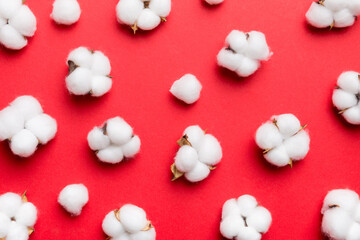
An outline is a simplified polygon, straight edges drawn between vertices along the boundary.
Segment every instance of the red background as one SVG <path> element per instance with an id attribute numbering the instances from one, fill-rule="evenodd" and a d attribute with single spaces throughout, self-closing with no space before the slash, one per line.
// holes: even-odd
<path id="1" fill-rule="evenodd" d="M 219 226 L 222 205 L 227 199 L 246 194 L 253 194 L 260 203 L 271 211 L 273 218 L 272 226 L 263 239 L 322 239 L 320 227 L 321 221 L 320 208 L 327 191 L 336 188 L 350 188 L 360 193 L 359 158 L 360 129 L 346 124 L 332 107 L 331 98 L 333 88 L 340 73 L 346 70 L 360 71 L 360 22 L 348 29 L 318 31 L 308 27 L 304 16 L 312 1 L 249 1 L 227 0 L 220 6 L 210 7 L 198 0 L 173 0 L 172 11 L 167 22 L 150 32 L 133 35 L 129 29 L 121 26 L 116 22 L 115 11 L 116 0 L 79 0 L 82 10 L 80 21 L 71 27 L 58 27 L 49 17 L 52 7 L 50 0 L 28 0 L 27 3 L 38 19 L 38 30 L 26 48 L 16 53 L 0 48 L 0 109 L 20 95 L 30 94 L 39 99 L 45 111 L 58 121 L 58 132 L 55 139 L 37 151 L 33 157 L 26 159 L 14 158 L 5 142 L 0 144 L 0 193 L 28 191 L 28 199 L 38 207 L 38 219 L 32 239 L 106 239 L 100 226 L 106 213 L 126 203 L 132 203 L 144 208 L 155 226 L 158 240 L 207 239 L 220 239 Z M 307 123 L 311 138 L 310 152 L 304 161 L 295 164 L 293 169 L 287 167 L 276 169 L 265 162 L 254 141 L 254 134 L 258 126 L 272 115 L 293 112 L 303 124 Z M 224 154 L 222 161 L 207 179 L 197 184 L 191 184 L 183 180 L 172 182 L 169 167 L 178 148 L 176 142 L 185 127 L 197 123 L 220 140 Z M 65 60 L 70 50 L 81 45 L 102 51 L 109 57 L 112 66 L 113 88 L 103 98 L 75 97 L 68 95 L 64 81 L 67 71 Z M 270 60 L 264 63 L 257 73 L 244 80 L 216 66 L 216 55 L 222 46 L 226 36 L 233 28 L 245 31 L 256 30 L 263 31 L 274 54 Z M 86 137 L 91 128 L 116 115 L 122 116 L 132 125 L 142 141 L 141 153 L 134 159 L 114 166 L 100 163 L 87 146 Z M 66 184 L 82 182 L 89 188 L 90 200 L 79 217 L 72 218 L 57 204 L 57 195 Z M 168 91 L 173 81 L 187 73 L 194 73 L 204 85 L 200 100 L 192 106 L 186 106 L 175 100 Z"/>

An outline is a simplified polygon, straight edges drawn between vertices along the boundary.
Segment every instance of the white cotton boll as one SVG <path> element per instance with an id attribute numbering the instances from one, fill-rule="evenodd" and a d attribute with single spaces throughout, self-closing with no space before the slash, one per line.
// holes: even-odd
<path id="1" fill-rule="evenodd" d="M 87 68 L 91 68 L 93 59 L 93 54 L 87 48 L 83 47 L 79 47 L 71 51 L 67 59 L 67 62 L 70 61 L 74 62 L 76 65 L 82 67 Z"/>
<path id="2" fill-rule="evenodd" d="M 23 96 L 17 97 L 14 101 L 10 103 L 10 106 L 14 107 L 18 111 L 21 113 L 25 120 L 26 121 L 35 116 L 44 112 L 38 100 L 31 96 L 25 95 Z"/>
<path id="3" fill-rule="evenodd" d="M 119 117 L 117 117 L 107 120 L 107 124 L 106 128 L 107 134 L 109 137 L 112 143 L 119 145 L 122 145 L 128 142 L 131 138 L 133 134 L 133 130 L 131 126 L 123 119 Z"/>
<path id="4" fill-rule="evenodd" d="M 139 16 L 137 20 L 137 26 L 142 29 L 145 30 L 151 30 L 155 28 L 160 24 L 161 20 L 159 16 L 155 14 L 152 10 L 148 9 L 144 9 Z"/>
<path id="5" fill-rule="evenodd" d="M 306 14 L 306 18 L 309 24 L 310 24 L 315 27 L 320 28 L 326 28 L 332 25 L 334 20 L 333 19 L 333 12 L 324 6 L 315 2 L 313 2 L 310 7 Z"/>
<path id="6" fill-rule="evenodd" d="M 19 156 L 24 157 L 28 157 L 32 155 L 36 150 L 39 142 L 35 135 L 27 129 L 23 129 L 12 137 L 10 144 L 10 147 L 13 153 Z"/>
<path id="7" fill-rule="evenodd" d="M 7 107 L 0 111 L 0 140 L 3 141 L 3 140 L 12 138 L 13 136 L 24 128 L 24 119 L 21 113 L 14 108 L 15 107 Z"/>
<path id="8" fill-rule="evenodd" d="M 276 122 L 276 126 L 277 126 L 280 132 L 283 136 L 285 139 L 294 135 L 301 129 L 301 125 L 299 120 L 292 114 L 283 114 L 275 117 Z"/>
<path id="9" fill-rule="evenodd" d="M 256 231 L 263 233 L 266 233 L 271 225 L 272 219 L 270 212 L 265 208 L 260 206 L 261 207 L 256 207 L 250 214 L 247 218 L 246 220 L 249 227 L 253 227 Z"/>
<path id="10" fill-rule="evenodd" d="M 49 141 L 54 138 L 57 131 L 57 121 L 48 115 L 43 113 L 36 116 L 27 121 L 25 125 L 25 128 L 32 132 L 38 139 L 41 144 L 45 144 Z"/>
<path id="11" fill-rule="evenodd" d="M 347 27 L 353 25 L 355 21 L 355 18 L 349 9 L 346 8 L 339 11 L 334 14 L 335 27 L 340 27 L 338 28 Z"/>
<path id="12" fill-rule="evenodd" d="M 131 235 L 131 240 L 155 240 L 156 238 L 156 233 L 154 228 L 149 229 L 151 230 L 144 231 L 140 231 Z"/>
<path id="13" fill-rule="evenodd" d="M 55 0 L 53 4 L 53 8 L 52 12 L 50 16 L 54 19 L 55 22 L 59 24 L 70 25 L 78 21 L 80 17 L 81 13 L 81 11 L 79 3 L 75 0 Z"/>
<path id="14" fill-rule="evenodd" d="M 216 5 L 221 3 L 225 0 L 205 0 L 208 4 L 212 5 Z"/>
<path id="15" fill-rule="evenodd" d="M 277 127 L 272 123 L 271 122 L 267 122 L 260 126 L 257 130 L 255 138 L 257 145 L 262 149 L 270 149 L 281 144 L 282 142 L 282 137 Z"/>
<path id="16" fill-rule="evenodd" d="M 219 66 L 226 68 L 232 71 L 236 71 L 240 66 L 242 63 L 244 56 L 235 53 L 230 50 L 224 48 L 222 49 L 221 49 L 217 56 L 217 61 Z"/>
<path id="17" fill-rule="evenodd" d="M 352 124 L 360 124 L 360 106 L 355 106 L 348 109 L 344 112 L 343 111 L 342 115 L 346 120 L 348 122 Z"/>
<path id="18" fill-rule="evenodd" d="M 29 239 L 29 236 L 27 227 L 18 223 L 13 221 L 10 225 L 9 231 L 6 237 L 6 240 L 25 240 Z"/>
<path id="19" fill-rule="evenodd" d="M 261 234 L 254 229 L 255 228 L 249 227 L 241 227 L 238 236 L 237 235 L 236 240 L 260 240 L 261 238 Z"/>
<path id="20" fill-rule="evenodd" d="M 96 154 L 99 159 L 103 162 L 115 164 L 116 163 L 118 163 L 122 161 L 124 156 L 122 150 L 123 149 L 119 146 L 115 146 L 111 145 L 107 147 L 103 149 L 102 149 Z"/>
<path id="21" fill-rule="evenodd" d="M 359 76 L 360 74 L 356 72 L 352 71 L 346 71 L 348 72 L 343 72 L 339 77 L 337 81 L 337 85 L 342 89 L 350 93 L 357 94 L 360 88 Z"/>
<path id="22" fill-rule="evenodd" d="M 186 135 L 188 140 L 195 149 L 199 149 L 200 146 L 203 138 L 205 136 L 205 132 L 197 125 L 193 125 L 186 128 L 183 134 L 184 135 Z"/>
<path id="23" fill-rule="evenodd" d="M 240 214 L 244 217 L 248 217 L 258 205 L 257 201 L 253 196 L 249 195 L 242 195 L 237 199 L 237 203 L 240 211 Z"/>
<path id="24" fill-rule="evenodd" d="M 347 212 L 339 208 L 335 208 L 330 210 L 329 210 L 324 213 L 322 223 L 322 231 L 326 234 L 331 238 L 338 239 L 345 239 L 349 231 L 351 224 L 353 220 L 352 220 Z"/>
<path id="25" fill-rule="evenodd" d="M 135 233 L 142 230 L 143 229 L 147 226 L 147 221 L 146 214 L 144 210 L 134 205 L 130 204 L 127 204 L 122 207 L 121 208 L 119 213 L 120 221 L 123 225 L 127 232 L 131 233 Z"/>
<path id="26" fill-rule="evenodd" d="M 284 141 L 284 145 L 290 158 L 293 160 L 300 160 L 304 158 L 307 154 L 309 150 L 310 139 L 308 133 L 305 131 L 300 131 L 300 132 Z"/>
<path id="27" fill-rule="evenodd" d="M 68 76 L 66 78 L 66 85 L 70 93 L 77 95 L 84 95 L 88 94 L 91 90 L 91 81 L 92 75 L 91 71 L 85 68 L 79 67 L 78 67 Z"/>
<path id="28" fill-rule="evenodd" d="M 141 144 L 140 138 L 136 135 L 134 136 L 133 136 L 129 142 L 121 146 L 123 153 L 126 158 L 132 158 L 139 152 Z"/>
<path id="29" fill-rule="evenodd" d="M 346 238 L 346 240 L 359 240 L 360 238 L 360 224 L 358 223 L 353 223 L 350 228 Z"/>
<path id="30" fill-rule="evenodd" d="M 140 0 L 120 0 L 117 5 L 116 8 L 116 12 L 117 18 L 119 23 L 123 23 L 129 25 L 134 25 L 136 21 L 144 8 L 144 3 Z"/>
<path id="31" fill-rule="evenodd" d="M 125 231 L 122 225 L 116 217 L 114 211 L 110 211 L 105 217 L 102 223 L 102 228 L 106 235 L 114 238 L 117 236 L 122 235 Z"/>
<path id="32" fill-rule="evenodd" d="M 93 57 L 91 69 L 94 74 L 101 75 L 109 75 L 111 71 L 111 67 L 110 62 L 107 56 L 105 56 L 102 52 L 98 51 L 95 51 L 92 56 Z"/>
<path id="33" fill-rule="evenodd" d="M 2 213 L 6 215 L 10 218 L 14 217 L 16 214 L 16 213 L 21 206 L 22 204 L 22 200 L 20 195 L 13 193 L 9 192 L 0 196 L 0 213 Z"/>
<path id="34" fill-rule="evenodd" d="M 11 222 L 10 218 L 6 215 L 0 212 L 0 238 L 5 238 L 8 233 Z"/>
<path id="35" fill-rule="evenodd" d="M 185 145 L 181 147 L 176 154 L 175 159 L 175 165 L 178 170 L 182 172 L 188 172 L 195 168 L 196 165 L 198 161 L 198 156 L 197 152 L 193 147 L 186 145 Z"/>
<path id="36" fill-rule="evenodd" d="M 30 202 L 27 202 L 23 203 L 17 212 L 15 216 L 16 222 L 20 224 L 28 227 L 32 227 L 36 223 L 37 217 L 37 210 L 35 206 L 31 203 Z"/>
<path id="37" fill-rule="evenodd" d="M 217 164 L 221 161 L 222 155 L 222 149 L 220 144 L 216 138 L 212 135 L 210 134 L 206 134 L 203 138 L 200 146 L 198 150 L 199 161 L 208 165 L 213 166 Z"/>
<path id="38" fill-rule="evenodd" d="M 233 198 L 234 199 L 230 199 L 225 202 L 222 209 L 222 218 L 224 218 L 231 215 L 241 215 L 240 210 L 238 206 L 237 200 Z"/>
<path id="39" fill-rule="evenodd" d="M 10 19 L 9 20 L 9 24 L 13 27 L 20 33 L 25 36 L 29 37 L 33 36 L 36 30 L 36 25 L 37 23 L 36 18 L 30 9 L 26 5 L 22 5 L 14 16 Z"/>
<path id="40" fill-rule="evenodd" d="M 332 99 L 333 103 L 336 108 L 340 110 L 352 107 L 356 105 L 358 101 L 355 95 L 341 89 L 335 89 L 333 92 Z"/>
<path id="41" fill-rule="evenodd" d="M 27 39 L 22 35 L 13 27 L 11 25 L 7 24 L 0 29 L 0 42 L 6 47 L 10 49 L 17 50 L 21 49 L 27 45 Z"/>
<path id="42" fill-rule="evenodd" d="M 256 31 L 252 31 L 248 33 L 249 37 L 248 38 L 248 43 L 246 51 L 248 57 L 259 60 L 266 60 L 268 59 L 270 55 L 270 51 L 266 41 L 266 38 L 264 34 L 260 32 Z"/>
<path id="43" fill-rule="evenodd" d="M 65 187 L 60 193 L 58 199 L 59 204 L 64 207 L 64 209 L 73 215 L 77 216 L 81 214 L 82 209 L 88 201 L 89 200 L 89 196 L 87 188 L 82 184 L 73 184 Z"/>
<path id="44" fill-rule="evenodd" d="M 89 133 L 87 137 L 88 143 L 90 148 L 94 151 L 106 148 L 107 147 L 110 145 L 110 140 L 108 136 L 104 134 L 102 129 L 97 127 L 94 127 Z"/>
<path id="45" fill-rule="evenodd" d="M 103 76 L 93 76 L 91 80 L 91 95 L 97 97 L 99 97 L 103 95 L 108 92 L 111 88 L 112 86 L 112 82 L 111 78 Z"/>
<path id="46" fill-rule="evenodd" d="M 232 239 L 236 237 L 239 233 L 241 226 L 244 226 L 244 221 L 242 217 L 238 215 L 230 215 L 222 220 L 220 226 L 220 231 L 223 236 L 229 239 Z"/>
<path id="47" fill-rule="evenodd" d="M 349 1 L 347 0 L 325 0 L 323 3 L 324 6 L 332 11 L 336 12 L 348 7 L 347 6 Z M 351 1 L 353 0 L 349 0 Z"/>
<path id="48" fill-rule="evenodd" d="M 347 211 L 352 212 L 353 212 L 359 201 L 359 195 L 355 192 L 351 190 L 345 189 L 336 189 L 329 192 L 328 193 L 325 198 L 321 212 L 322 214 L 332 206 L 338 206 Z"/>
<path id="49" fill-rule="evenodd" d="M 182 77 L 179 80 L 175 81 L 171 87 L 170 92 L 177 98 L 183 101 L 188 104 L 191 104 L 195 102 L 199 99 L 201 90 L 202 90 L 202 86 L 201 84 L 195 76 L 191 74 L 187 74 Z"/>
<path id="50" fill-rule="evenodd" d="M 149 8 L 159 16 L 163 17 L 167 17 L 169 14 L 171 10 L 171 0 L 151 0 L 149 6 Z"/>
<path id="51" fill-rule="evenodd" d="M 225 41 L 229 46 L 229 47 L 237 53 L 244 53 L 248 45 L 247 36 L 245 33 L 237 30 L 232 30 L 228 36 L 227 36 Z"/>
<path id="52" fill-rule="evenodd" d="M 265 159 L 270 163 L 278 167 L 281 167 L 285 166 L 289 164 L 291 160 L 284 145 L 279 145 L 268 152 L 264 155 Z"/>
<path id="53" fill-rule="evenodd" d="M 6 19 L 10 19 L 18 10 L 22 5 L 22 0 L 0 0 L 0 16 L 1 16 Z"/>
<path id="54" fill-rule="evenodd" d="M 189 172 L 185 173 L 185 178 L 191 182 L 197 182 L 201 181 L 207 177 L 209 175 L 210 171 L 209 167 L 206 165 L 200 162 L 197 162 L 196 166 Z"/>
<path id="55" fill-rule="evenodd" d="M 243 57 L 241 63 L 236 71 L 237 74 L 241 77 L 247 77 L 251 75 L 255 72 L 257 71 L 260 66 L 260 63 L 256 60 L 247 57 Z"/>

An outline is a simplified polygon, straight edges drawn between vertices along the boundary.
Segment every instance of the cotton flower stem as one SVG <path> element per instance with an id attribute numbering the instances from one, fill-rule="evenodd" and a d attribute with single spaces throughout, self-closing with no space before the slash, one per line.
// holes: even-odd
<path id="1" fill-rule="evenodd" d="M 333 22 L 330 26 L 329 32 L 330 31 L 334 28 L 335 22 L 334 20 Z"/>
<path id="2" fill-rule="evenodd" d="M 319 0 L 317 3 L 321 5 L 324 5 L 325 0 Z"/>
<path id="3" fill-rule="evenodd" d="M 69 75 L 78 67 L 73 61 L 69 60 L 67 63 L 69 67 L 69 74 L 67 75 Z"/>
<path id="4" fill-rule="evenodd" d="M 180 171 L 176 168 L 175 164 L 174 162 L 171 166 L 171 172 L 173 173 L 173 177 L 171 181 L 175 181 L 176 180 L 184 175 L 184 173 Z"/>
<path id="5" fill-rule="evenodd" d="M 216 169 L 216 167 L 214 166 L 209 166 L 209 169 L 212 171 Z"/>
<path id="6" fill-rule="evenodd" d="M 160 17 L 161 21 L 162 22 L 166 22 L 167 21 L 166 17 Z"/>
<path id="7" fill-rule="evenodd" d="M 137 29 L 138 31 L 137 22 L 136 22 L 131 26 L 131 30 L 132 29 L 134 34 L 136 34 Z"/>
<path id="8" fill-rule="evenodd" d="M 185 145 L 192 146 L 192 144 L 188 141 L 188 137 L 185 133 L 185 135 L 177 141 L 177 144 L 181 147 Z"/>
<path id="9" fill-rule="evenodd" d="M 147 225 L 147 226 L 140 231 L 148 231 L 153 228 L 153 226 L 150 220 L 149 222 L 148 220 Z"/>
<path id="10" fill-rule="evenodd" d="M 28 202 L 27 195 L 26 197 L 27 189 L 22 195 L 21 197 L 23 202 L 25 203 Z"/>
<path id="11" fill-rule="evenodd" d="M 289 162 L 288 164 L 289 164 L 292 169 L 293 167 L 293 160 L 291 158 Z"/>
<path id="12" fill-rule="evenodd" d="M 34 231 L 34 228 L 30 227 L 28 227 L 28 233 L 29 237 L 33 232 L 34 234 L 35 229 Z"/>

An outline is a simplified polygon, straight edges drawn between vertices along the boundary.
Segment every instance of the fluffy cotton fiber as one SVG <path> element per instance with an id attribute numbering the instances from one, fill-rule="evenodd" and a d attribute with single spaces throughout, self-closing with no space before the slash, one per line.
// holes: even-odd
<path id="1" fill-rule="evenodd" d="M 37 210 L 35 206 L 31 203 L 27 201 L 25 194 L 22 196 L 14 193 L 8 192 L 0 196 L 0 239 L 13 240 L 28 240 L 29 236 L 34 230 L 34 226 L 36 222 L 37 218 Z"/>
<path id="2" fill-rule="evenodd" d="M 58 199 L 59 204 L 64 207 L 64 209 L 73 215 L 76 216 L 80 215 L 83 207 L 86 205 L 89 199 L 88 190 L 83 184 L 73 184 L 66 186 L 60 193 Z"/>
<path id="3" fill-rule="evenodd" d="M 237 73 L 241 77 L 247 77 L 253 74 L 260 66 L 260 62 L 268 60 L 272 54 L 267 44 L 265 36 L 263 33 L 256 31 L 252 31 L 248 33 L 245 33 L 237 30 L 233 30 L 226 38 L 226 46 L 220 50 L 217 56 L 217 61 L 219 66 L 226 68 Z"/>
<path id="4" fill-rule="evenodd" d="M 260 240 L 263 234 L 267 232 L 271 224 L 272 220 L 271 214 L 265 207 L 259 206 L 256 200 L 253 196 L 248 195 L 244 195 L 236 199 L 230 199 L 224 203 L 222 211 L 222 218 L 220 226 L 220 231 L 223 236 L 228 239 L 245 240 Z"/>
<path id="5" fill-rule="evenodd" d="M 205 0 L 208 4 L 212 5 L 216 5 L 221 3 L 225 0 Z"/>
<path id="6" fill-rule="evenodd" d="M 292 114 L 283 114 L 278 116 L 274 116 L 267 122 L 258 128 L 255 138 L 257 145 L 264 150 L 264 156 L 267 161 L 275 166 L 282 167 L 289 164 L 292 166 L 293 161 L 298 161 L 304 159 L 309 150 L 310 139 L 308 132 L 304 130 L 305 126 L 301 126 L 300 121 Z"/>
<path id="7" fill-rule="evenodd" d="M 320 28 L 335 27 L 339 28 L 348 27 L 353 25 L 358 15 L 360 15 L 360 0 L 321 0 L 317 2 L 313 2 L 310 7 L 306 14 L 306 18 L 309 24 L 315 27 Z"/>
<path id="8" fill-rule="evenodd" d="M 329 192 L 325 198 L 321 212 L 323 214 L 322 225 L 322 230 L 330 239 L 339 240 L 356 240 L 360 239 L 360 203 L 358 194 L 356 192 L 346 189 L 337 189 Z"/>
<path id="9" fill-rule="evenodd" d="M 119 117 L 115 117 L 106 121 L 103 125 L 103 127 L 94 127 L 89 133 L 87 138 L 90 148 L 97 153 L 96 154 L 100 161 L 113 164 L 121 162 L 125 158 L 132 158 L 139 152 L 141 143 L 138 136 L 133 134 L 133 130 L 131 126 L 123 119 Z"/>
<path id="10" fill-rule="evenodd" d="M 108 213 L 105 217 L 102 224 L 102 228 L 106 235 L 112 240 L 156 240 L 156 234 L 155 229 L 151 222 L 147 220 L 145 211 L 137 206 L 130 204 L 126 204 L 119 209 L 121 210 L 116 209 Z"/>
<path id="11" fill-rule="evenodd" d="M 109 59 L 100 51 L 93 51 L 88 49 L 84 47 L 80 47 L 73 50 L 69 55 L 67 59 L 67 64 L 69 68 L 69 74 L 66 78 L 66 85 L 70 93 L 77 95 L 85 95 L 90 94 L 91 96 L 98 97 L 102 96 L 110 90 L 112 86 L 112 80 L 110 76 L 111 68 Z"/>
<path id="12" fill-rule="evenodd" d="M 25 5 L 23 5 L 23 0 L 0 0 L 0 43 L 4 45 L 7 48 L 17 50 L 21 49 L 27 45 L 27 41 L 26 37 L 32 37 L 36 30 L 36 24 L 37 26 L 36 18 L 30 9 Z"/>
<path id="13" fill-rule="evenodd" d="M 17 98 L 7 107 L 0 111 L 0 141 L 9 140 L 11 150 L 15 154 L 22 157 L 29 157 L 35 152 L 39 144 L 45 144 L 55 137 L 57 130 L 57 124 L 55 119 L 44 113 L 40 104 L 33 96 L 22 96 Z"/>
<path id="14" fill-rule="evenodd" d="M 70 25 L 78 21 L 80 17 L 81 11 L 79 3 L 75 0 L 55 0 L 53 4 L 53 10 L 50 16 L 56 23 L 66 25 Z"/>
<path id="15" fill-rule="evenodd" d="M 340 114 L 344 117 L 347 122 L 357 125 L 360 124 L 360 106 L 359 102 L 360 90 L 360 73 L 352 71 L 342 72 L 337 81 L 337 86 L 333 93 L 332 99 L 334 106 L 338 109 Z"/>
<path id="16" fill-rule="evenodd" d="M 151 30 L 155 28 L 159 25 L 161 21 L 166 21 L 166 17 L 169 15 L 171 8 L 171 0 L 120 0 L 116 7 L 116 11 L 117 19 L 119 23 L 131 26 L 132 30 L 133 28 L 134 35 L 139 28 L 143 30 Z"/>
<path id="17" fill-rule="evenodd" d="M 183 101 L 188 104 L 191 104 L 195 102 L 199 99 L 201 90 L 202 90 L 202 86 L 201 84 L 195 76 L 191 74 L 186 74 L 178 80 L 174 82 L 170 90 L 171 93 L 177 98 Z"/>
<path id="18" fill-rule="evenodd" d="M 206 134 L 198 125 L 193 125 L 185 129 L 183 136 L 178 142 L 180 148 L 177 153 L 174 159 L 175 163 L 170 167 L 174 175 L 173 181 L 180 177 L 184 175 L 186 179 L 192 182 L 196 182 L 201 181 L 207 177 L 212 169 L 221 161 L 222 157 L 222 149 L 218 140 L 214 136 L 210 134 Z"/>

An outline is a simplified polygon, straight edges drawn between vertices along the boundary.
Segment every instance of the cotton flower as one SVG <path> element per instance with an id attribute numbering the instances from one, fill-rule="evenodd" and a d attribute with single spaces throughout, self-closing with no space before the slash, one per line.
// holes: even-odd
<path id="1" fill-rule="evenodd" d="M 138 136 L 133 134 L 133 130 L 131 126 L 123 119 L 119 117 L 115 117 L 108 120 L 104 123 L 102 127 L 94 127 L 89 133 L 87 138 L 89 146 L 96 154 L 100 161 L 113 164 L 121 162 L 125 158 L 132 158 L 139 152 L 141 143 Z"/>
<path id="2" fill-rule="evenodd" d="M 258 203 L 254 197 L 249 195 L 243 195 L 237 199 L 233 198 L 226 201 L 223 206 L 222 213 L 222 218 L 220 226 L 220 231 L 223 236 L 228 239 L 245 240 L 260 240 L 263 234 L 267 232 L 271 224 L 272 220 L 271 213 L 267 209 L 263 207 L 258 205 Z"/>
<path id="3" fill-rule="evenodd" d="M 73 215 L 76 216 L 80 215 L 83 207 L 86 205 L 89 199 L 88 190 L 83 184 L 73 184 L 66 186 L 60 193 L 58 199 L 59 204 L 67 211 Z"/>
<path id="4" fill-rule="evenodd" d="M 110 61 L 102 52 L 98 51 L 93 51 L 88 49 L 84 47 L 80 47 L 73 50 L 69 55 L 67 59 L 67 64 L 69 68 L 69 73 L 66 79 L 66 85 L 70 93 L 77 95 L 83 95 L 90 94 L 91 96 L 98 97 L 102 96 L 110 90 L 112 85 L 112 80 L 110 74 L 111 70 Z"/>
<path id="5" fill-rule="evenodd" d="M 288 164 L 292 166 L 293 161 L 298 161 L 304 159 L 309 150 L 310 139 L 308 132 L 303 129 L 307 126 L 301 126 L 300 121 L 292 114 L 281 114 L 283 115 L 274 116 L 267 122 L 260 126 L 257 130 L 255 138 L 257 144 L 263 151 L 265 159 L 270 163 L 276 166 L 281 167 L 288 165 Z"/>
<path id="6" fill-rule="evenodd" d="M 28 6 L 24 5 L 22 0 L 0 0 L 0 43 L 4 45 L 7 48 L 17 50 L 21 49 L 27 45 L 27 37 L 32 37 L 36 30 L 36 18 Z"/>
<path id="7" fill-rule="evenodd" d="M 134 205 L 130 204 L 126 204 L 119 209 L 114 210 L 108 213 L 105 217 L 102 223 L 102 228 L 106 235 L 112 240 L 156 240 L 156 235 L 155 228 L 147 218 L 144 210 Z"/>
<path id="8" fill-rule="evenodd" d="M 22 157 L 29 157 L 35 152 L 39 144 L 45 144 L 55 137 L 57 130 L 57 124 L 55 119 L 44 113 L 40 104 L 33 96 L 22 96 L 17 98 L 7 107 L 0 111 L 0 141 L 9 140 L 11 151 L 15 154 Z"/>
<path id="9" fill-rule="evenodd" d="M 66 25 L 70 25 L 78 21 L 80 17 L 81 11 L 79 3 L 75 0 L 55 0 L 53 4 L 53 10 L 50 16 L 56 23 Z"/>
<path id="10" fill-rule="evenodd" d="M 225 0 L 205 0 L 208 4 L 212 5 L 216 5 L 221 3 Z"/>
<path id="11" fill-rule="evenodd" d="M 198 182 L 203 180 L 209 175 L 211 170 L 214 170 L 216 165 L 221 161 L 222 157 L 222 149 L 219 142 L 214 136 L 210 134 L 206 134 L 198 125 L 193 125 L 185 129 L 183 136 L 178 142 L 180 148 L 177 153 L 174 159 L 176 161 L 171 166 L 171 170 L 174 176 L 172 180 L 173 181 L 183 176 L 191 182 Z"/>
<path id="12" fill-rule="evenodd" d="M 195 76 L 191 74 L 186 74 L 178 80 L 174 82 L 170 90 L 171 93 L 177 98 L 183 101 L 188 104 L 191 104 L 195 102 L 199 99 L 201 90 L 202 90 L 202 86 L 201 84 Z"/>
<path id="13" fill-rule="evenodd" d="M 321 212 L 323 214 L 322 225 L 322 230 L 330 239 L 337 240 L 355 240 L 360 239 L 360 204 L 359 197 L 357 193 L 351 190 L 345 189 L 337 189 L 329 192 L 325 198 Z"/>
<path id="14" fill-rule="evenodd" d="M 313 2 L 310 7 L 306 14 L 306 18 L 309 24 L 315 27 L 320 28 L 335 27 L 339 28 L 348 27 L 354 24 L 355 21 L 360 13 L 360 0 L 320 0 L 316 2 Z"/>
<path id="15" fill-rule="evenodd" d="M 344 72 L 339 76 L 337 82 L 337 86 L 333 93 L 332 99 L 334 106 L 338 109 L 340 114 L 344 117 L 347 122 L 357 125 L 360 124 L 360 106 L 359 102 L 360 96 L 360 74 L 356 72 L 352 71 Z"/>
<path id="16" fill-rule="evenodd" d="M 135 34 L 138 29 L 147 30 L 151 30 L 157 27 L 161 22 L 165 22 L 166 18 L 169 14 L 171 9 L 171 0 L 120 0 L 116 7 L 116 11 L 117 19 L 119 23 L 131 26 L 134 33 Z"/>
<path id="17" fill-rule="evenodd" d="M 35 206 L 27 200 L 26 192 L 21 196 L 14 193 L 8 192 L 0 196 L 0 239 L 9 240 L 27 240 L 34 231 L 34 226 L 36 222 L 37 218 L 37 210 Z"/>
<path id="18" fill-rule="evenodd" d="M 256 31 L 252 31 L 248 33 L 245 33 L 237 30 L 233 30 L 226 38 L 226 46 L 220 50 L 217 56 L 217 61 L 219 66 L 226 68 L 237 73 L 241 77 L 247 77 L 253 74 L 260 66 L 260 61 L 267 61 L 272 55 L 267 44 L 265 36 L 263 33 Z"/>

